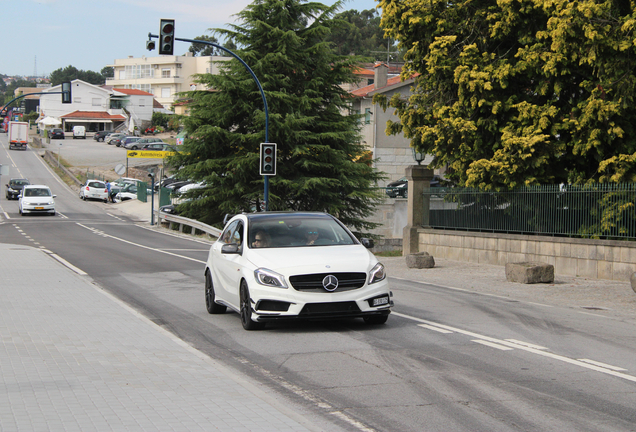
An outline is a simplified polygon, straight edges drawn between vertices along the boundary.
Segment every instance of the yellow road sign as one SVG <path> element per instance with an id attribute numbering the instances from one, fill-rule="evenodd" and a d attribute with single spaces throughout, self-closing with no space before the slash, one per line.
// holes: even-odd
<path id="1" fill-rule="evenodd" d="M 131 150 L 127 150 L 127 158 L 164 158 L 168 156 L 171 156 L 175 154 L 175 152 L 163 151 L 153 151 Z"/>

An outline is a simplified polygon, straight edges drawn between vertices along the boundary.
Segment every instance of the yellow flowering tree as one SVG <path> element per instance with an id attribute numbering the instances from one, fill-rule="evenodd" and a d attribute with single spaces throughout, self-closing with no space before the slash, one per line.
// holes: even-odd
<path id="1" fill-rule="evenodd" d="M 378 0 L 383 12 L 381 24 L 387 36 L 398 39 L 400 48 L 406 51 L 404 77 L 419 73 L 412 93 L 389 99 L 375 98 L 386 108 L 394 109 L 400 121 L 387 123 L 387 134 L 403 133 L 417 149 L 433 155 L 435 167 L 449 166 L 449 176 L 459 184 L 487 189 L 546 183 L 579 183 L 636 181 L 636 114 L 635 103 L 636 81 L 636 2 L 627 0 L 602 1 L 538 0 L 457 0 Z"/>

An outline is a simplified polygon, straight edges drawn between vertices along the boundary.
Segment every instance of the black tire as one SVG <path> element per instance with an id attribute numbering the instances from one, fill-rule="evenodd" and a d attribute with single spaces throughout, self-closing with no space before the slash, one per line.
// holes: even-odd
<path id="1" fill-rule="evenodd" d="M 242 280 L 240 288 L 240 316 L 242 325 L 244 329 L 249 331 L 254 330 L 259 330 L 265 327 L 264 323 L 257 322 L 252 320 L 251 317 L 252 312 L 251 303 L 248 287 L 246 282 Z"/>
<path id="2" fill-rule="evenodd" d="M 97 141 L 99 142 L 103 142 L 104 140 L 104 138 L 98 138 Z"/>
<path id="3" fill-rule="evenodd" d="M 215 293 L 212 278 L 208 270 L 205 275 L 205 298 L 206 308 L 209 314 L 222 314 L 226 312 L 226 306 L 220 305 L 215 302 Z"/>
<path id="4" fill-rule="evenodd" d="M 108 199 L 104 199 L 104 201 L 103 199 L 104 203 L 108 203 Z"/>
<path id="5" fill-rule="evenodd" d="M 132 146 L 131 148 L 132 150 L 136 150 L 139 148 L 136 146 Z"/>
<path id="6" fill-rule="evenodd" d="M 366 324 L 373 325 L 381 325 L 386 323 L 388 319 L 389 314 L 384 314 L 386 315 L 377 315 L 367 316 L 363 317 L 364 320 Z"/>

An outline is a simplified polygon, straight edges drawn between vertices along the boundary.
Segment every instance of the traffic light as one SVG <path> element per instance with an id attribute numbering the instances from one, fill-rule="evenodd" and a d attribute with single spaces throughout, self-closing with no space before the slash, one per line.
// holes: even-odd
<path id="1" fill-rule="evenodd" d="M 62 82 L 61 85 L 61 93 L 62 91 L 61 100 L 62 104 L 68 104 L 72 103 L 71 86 L 71 82 Z"/>
<path id="2" fill-rule="evenodd" d="M 159 46 L 159 54 L 173 55 L 174 43 L 174 27 L 175 19 L 160 19 Z"/>
<path id="3" fill-rule="evenodd" d="M 276 154 L 277 144 L 273 143 L 260 143 L 260 175 L 272 176 L 276 175 Z"/>

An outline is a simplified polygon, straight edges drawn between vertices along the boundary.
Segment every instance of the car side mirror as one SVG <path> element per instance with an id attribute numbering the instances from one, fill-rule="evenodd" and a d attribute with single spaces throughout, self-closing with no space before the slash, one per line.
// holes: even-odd
<path id="1" fill-rule="evenodd" d="M 360 240 L 363 246 L 368 249 L 372 249 L 374 247 L 374 243 L 373 239 L 365 238 L 361 238 Z"/>
<path id="2" fill-rule="evenodd" d="M 221 249 L 221 253 L 226 254 L 241 254 L 241 251 L 239 245 L 235 243 L 230 243 L 232 244 L 227 244 L 223 245 Z"/>
<path id="3" fill-rule="evenodd" d="M 54 194 L 53 193 L 52 197 L 55 198 L 58 196 Z"/>

